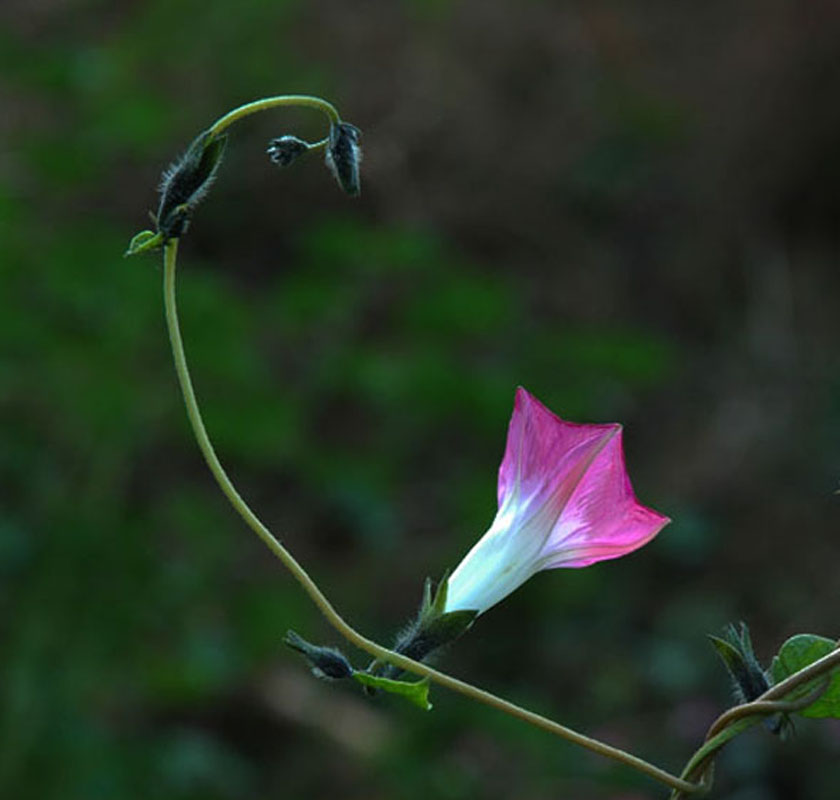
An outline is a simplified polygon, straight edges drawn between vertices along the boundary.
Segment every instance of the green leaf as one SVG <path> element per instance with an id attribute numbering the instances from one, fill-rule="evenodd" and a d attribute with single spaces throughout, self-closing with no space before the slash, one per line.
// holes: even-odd
<path id="1" fill-rule="evenodd" d="M 800 634 L 792 637 L 783 644 L 779 652 L 773 659 L 770 672 L 774 683 L 778 683 L 835 650 L 836 644 L 833 640 L 819 636 L 807 634 Z M 834 670 L 829 684 L 825 691 L 815 702 L 799 712 L 802 716 L 814 718 L 840 718 L 840 666 Z M 825 678 L 820 677 L 800 688 L 787 699 L 795 699 L 815 690 Z"/>
<path id="2" fill-rule="evenodd" d="M 159 247 L 163 242 L 163 236 L 150 230 L 144 230 L 135 235 L 131 240 L 128 248 L 124 254 L 126 257 L 138 254 L 145 251 Z"/>
<path id="3" fill-rule="evenodd" d="M 355 671 L 352 676 L 358 682 L 365 686 L 402 696 L 423 710 L 431 710 L 432 706 L 428 699 L 429 687 L 429 678 L 414 682 L 409 682 L 389 679 L 377 676 L 361 671 Z"/>

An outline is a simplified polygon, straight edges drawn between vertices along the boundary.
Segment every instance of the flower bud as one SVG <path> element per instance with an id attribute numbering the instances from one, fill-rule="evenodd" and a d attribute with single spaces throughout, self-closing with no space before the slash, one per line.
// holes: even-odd
<path id="1" fill-rule="evenodd" d="M 205 131 L 194 140 L 183 155 L 164 172 L 160 186 L 161 199 L 156 219 L 158 231 L 165 240 L 180 237 L 187 229 L 190 217 L 195 208 L 207 194 L 215 178 L 226 145 L 226 136 L 216 137 Z"/>
<path id="2" fill-rule="evenodd" d="M 293 631 L 289 630 L 283 640 L 285 644 L 303 655 L 309 663 L 315 676 L 320 678 L 336 680 L 351 677 L 354 671 L 352 666 L 345 656 L 335 648 L 325 647 L 313 645 L 305 640 Z"/>
<path id="3" fill-rule="evenodd" d="M 770 681 L 755 656 L 747 623 L 741 622 L 737 628 L 733 623 L 724 628 L 724 637 L 708 636 L 729 673 L 732 680 L 734 695 L 738 704 L 752 702 L 765 693 L 770 687 Z M 785 735 L 794 725 L 787 715 L 777 715 L 764 721 L 765 725 L 772 733 Z"/>
<path id="4" fill-rule="evenodd" d="M 344 122 L 340 122 L 330 127 L 329 142 L 325 157 L 326 164 L 343 190 L 351 196 L 357 196 L 360 192 L 359 166 L 362 154 L 359 142 L 361 131 L 354 125 Z"/>
<path id="5" fill-rule="evenodd" d="M 740 704 L 753 701 L 769 689 L 769 682 L 762 668 L 756 659 L 747 625 L 743 621 L 738 628 L 732 623 L 725 628 L 723 638 L 708 635 L 732 679 L 735 696 Z"/>
<path id="6" fill-rule="evenodd" d="M 287 167 L 294 163 L 299 157 L 309 149 L 309 144 L 305 141 L 293 135 L 284 135 L 271 140 L 266 151 L 272 162 L 280 167 Z"/>

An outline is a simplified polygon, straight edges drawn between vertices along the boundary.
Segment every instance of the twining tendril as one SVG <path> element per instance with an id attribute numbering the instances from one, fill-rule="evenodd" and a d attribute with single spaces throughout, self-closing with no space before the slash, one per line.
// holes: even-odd
<path id="1" fill-rule="evenodd" d="M 733 738 L 764 719 L 780 714 L 789 714 L 806 708 L 817 700 L 826 690 L 830 681 L 829 673 L 840 665 L 840 647 L 815 662 L 772 687 L 754 701 L 733 707 L 718 717 L 709 728 L 703 745 L 692 755 L 682 773 L 681 778 L 693 783 L 699 779 L 699 784 L 707 788 L 711 787 L 713 760 L 720 750 Z M 787 701 L 780 699 L 788 696 L 814 679 L 826 676 L 819 686 L 805 696 L 793 701 Z M 680 800 L 686 795 L 685 790 L 675 789 L 670 800 Z"/>

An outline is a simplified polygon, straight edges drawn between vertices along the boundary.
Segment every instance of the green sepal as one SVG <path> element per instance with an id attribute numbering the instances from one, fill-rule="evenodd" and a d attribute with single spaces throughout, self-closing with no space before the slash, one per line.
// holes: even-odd
<path id="1" fill-rule="evenodd" d="M 469 629 L 478 615 L 478 610 L 460 610 L 452 612 L 446 612 L 449 572 L 447 571 L 439 582 L 433 595 L 431 578 L 426 578 L 419 614 L 412 633 L 415 642 L 423 641 L 421 647 L 426 653 L 454 641 Z"/>
<path id="2" fill-rule="evenodd" d="M 478 610 L 460 610 L 452 612 L 446 612 L 449 572 L 447 571 L 439 582 L 433 596 L 431 578 L 427 578 L 424 585 L 423 596 L 417 622 L 417 629 L 422 636 L 431 641 L 438 642 L 438 646 L 452 642 L 468 630 L 478 615 Z"/>
<path id="3" fill-rule="evenodd" d="M 450 612 L 445 612 L 447 597 L 448 571 L 438 584 L 433 594 L 432 581 L 429 577 L 425 580 L 419 612 L 415 620 L 400 633 L 393 648 L 395 652 L 421 662 L 440 648 L 453 642 L 469 629 L 478 615 L 478 610 L 461 610 Z M 376 659 L 368 667 L 367 674 L 395 679 L 404 673 L 402 669 Z M 369 689 L 375 688 L 369 685 Z"/>
<path id="4" fill-rule="evenodd" d="M 211 138 L 208 134 L 204 138 L 201 146 L 200 169 L 205 176 L 209 176 L 217 169 L 222 158 L 227 144 L 227 134 L 219 135 Z"/>
<path id="5" fill-rule="evenodd" d="M 808 634 L 799 634 L 788 639 L 782 646 L 772 662 L 770 672 L 773 682 L 778 683 L 836 649 L 838 643 L 825 637 Z M 833 718 L 840 719 L 840 666 L 830 673 L 830 681 L 825 690 L 815 702 L 796 713 L 808 718 Z M 826 676 L 821 676 L 799 688 L 784 699 L 793 700 L 813 692 L 826 680 Z"/>
<path id="6" fill-rule="evenodd" d="M 729 641 L 707 633 L 707 637 L 715 648 L 728 670 L 733 673 L 740 668 L 742 660 L 740 653 Z"/>
<path id="7" fill-rule="evenodd" d="M 128 249 L 124 252 L 124 257 L 132 256 L 150 250 L 160 247 L 163 243 L 163 236 L 150 230 L 145 230 L 136 234 L 131 240 Z"/>
<path id="8" fill-rule="evenodd" d="M 427 711 L 431 710 L 432 706 L 428 699 L 430 682 L 428 678 L 413 682 L 402 681 L 376 676 L 364 671 L 354 671 L 352 677 L 358 682 L 368 688 L 381 690 L 389 693 L 401 696 L 420 708 Z"/>
<path id="9" fill-rule="evenodd" d="M 734 646 L 731 642 L 707 633 L 708 638 L 720 657 L 732 678 L 740 688 L 750 684 L 751 678 L 749 663 L 743 652 Z M 755 697 L 744 697 L 746 701 L 755 699 Z"/>
<path id="10" fill-rule="evenodd" d="M 425 625 L 428 621 L 444 614 L 447 600 L 449 571 L 447 570 L 437 585 L 434 594 L 432 594 L 432 579 L 427 577 L 424 586 L 423 595 L 418 620 L 421 626 Z"/>
<path id="11" fill-rule="evenodd" d="M 724 638 L 711 635 L 707 635 L 731 676 L 738 701 L 742 703 L 755 700 L 769 688 L 769 683 L 763 669 L 756 659 L 747 625 L 742 621 L 738 626 L 731 624 L 724 629 Z"/>
<path id="12" fill-rule="evenodd" d="M 478 610 L 461 610 L 442 614 L 426 622 L 422 630 L 422 635 L 431 642 L 440 643 L 436 646 L 441 646 L 453 642 L 470 628 L 478 615 Z"/>

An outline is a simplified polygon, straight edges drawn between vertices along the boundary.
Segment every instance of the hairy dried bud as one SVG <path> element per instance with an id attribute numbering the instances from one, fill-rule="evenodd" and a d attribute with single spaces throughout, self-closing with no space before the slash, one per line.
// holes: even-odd
<path id="1" fill-rule="evenodd" d="M 309 149 L 309 144 L 305 141 L 293 135 L 284 135 L 271 140 L 266 151 L 272 162 L 280 167 L 287 167 L 294 163 L 299 157 Z"/>
<path id="2" fill-rule="evenodd" d="M 192 142 L 185 153 L 164 172 L 160 186 L 161 199 L 156 219 L 158 231 L 164 240 L 180 237 L 187 229 L 190 218 L 195 208 L 207 194 L 216 176 L 226 144 L 226 136 L 215 137 L 205 131 Z"/>
<path id="3" fill-rule="evenodd" d="M 327 166 L 335 177 L 341 188 L 349 195 L 356 196 L 360 194 L 360 187 L 359 166 L 362 155 L 359 143 L 361 131 L 351 123 L 339 122 L 331 127 L 325 159 Z"/>
<path id="4" fill-rule="evenodd" d="M 333 648 L 313 645 L 305 640 L 293 631 L 289 630 L 283 640 L 285 644 L 303 655 L 309 663 L 316 677 L 335 680 L 351 677 L 354 671 L 352 666 L 345 656 L 339 651 Z"/>

